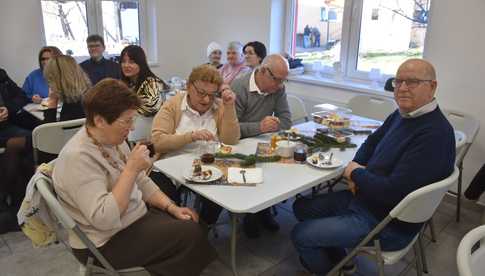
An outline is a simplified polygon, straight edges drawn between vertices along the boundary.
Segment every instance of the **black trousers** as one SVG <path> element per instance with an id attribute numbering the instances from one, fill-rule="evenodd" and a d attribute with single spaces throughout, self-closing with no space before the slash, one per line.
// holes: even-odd
<path id="1" fill-rule="evenodd" d="M 143 267 L 153 275 L 172 276 L 176 275 L 191 276 L 199 275 L 204 268 L 216 258 L 216 252 L 207 239 L 207 227 L 192 221 L 177 220 L 166 213 L 155 209 L 150 209 L 147 214 L 126 228 L 116 234 L 105 244 L 98 249 L 102 254 L 115 269 L 121 269 L 138 266 Z M 86 264 L 88 256 L 93 256 L 88 249 L 73 249 L 73 253 L 80 263 Z M 99 266 L 99 262 L 95 259 L 95 263 Z"/>

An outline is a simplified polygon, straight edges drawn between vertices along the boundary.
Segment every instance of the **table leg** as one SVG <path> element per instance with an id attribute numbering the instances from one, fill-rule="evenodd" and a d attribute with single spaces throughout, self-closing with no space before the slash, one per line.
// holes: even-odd
<path id="1" fill-rule="evenodd" d="M 230 213 L 231 219 L 232 228 L 231 237 L 231 265 L 233 273 L 234 276 L 237 276 L 236 259 L 236 252 L 237 232 L 237 221 L 238 215 L 234 213 Z"/>

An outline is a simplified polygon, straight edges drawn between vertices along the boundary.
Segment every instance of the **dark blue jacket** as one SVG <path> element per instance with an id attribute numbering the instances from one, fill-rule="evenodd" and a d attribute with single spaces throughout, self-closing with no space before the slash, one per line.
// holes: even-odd
<path id="1" fill-rule="evenodd" d="M 359 188 L 355 198 L 380 219 L 384 218 L 406 195 L 424 186 L 448 177 L 453 172 L 455 160 L 455 143 L 454 130 L 438 106 L 434 111 L 427 113 L 416 118 L 403 118 L 397 110 L 387 118 L 383 125 L 367 138 L 354 157 L 354 161 L 367 167 L 353 170 L 351 178 Z M 417 225 L 411 228 L 418 229 Z"/>

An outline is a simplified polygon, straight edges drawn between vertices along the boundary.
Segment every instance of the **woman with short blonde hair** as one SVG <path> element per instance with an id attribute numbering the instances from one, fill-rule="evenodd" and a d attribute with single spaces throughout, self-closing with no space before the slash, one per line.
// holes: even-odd
<path id="1" fill-rule="evenodd" d="M 47 81 L 49 88 L 49 92 L 48 109 L 44 112 L 45 122 L 49 122 L 56 121 L 57 110 L 57 106 L 60 100 L 63 104 L 60 116 L 60 121 L 82 118 L 84 117 L 84 112 L 81 103 L 83 94 L 89 89 L 91 85 L 88 77 L 74 59 L 70 56 L 62 55 L 51 59 L 47 64 L 44 70 L 44 76 Z"/>

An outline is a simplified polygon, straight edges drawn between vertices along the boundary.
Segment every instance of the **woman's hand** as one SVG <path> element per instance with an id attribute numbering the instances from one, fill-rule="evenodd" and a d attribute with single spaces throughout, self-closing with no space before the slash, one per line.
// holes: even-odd
<path id="1" fill-rule="evenodd" d="M 205 129 L 201 129 L 201 130 L 192 131 L 191 137 L 192 135 L 192 141 L 197 141 L 201 140 L 204 141 L 215 140 L 215 136 L 209 131 Z"/>
<path id="2" fill-rule="evenodd" d="M 5 107 L 0 107 L 0 122 L 6 121 L 8 118 L 8 109 Z"/>
<path id="3" fill-rule="evenodd" d="M 141 171 L 146 170 L 151 167 L 152 163 L 149 156 L 149 151 L 145 145 L 142 145 L 138 142 L 132 150 L 129 156 L 127 161 L 126 168 L 138 173 Z"/>
<path id="4" fill-rule="evenodd" d="M 183 220 L 194 220 L 192 221 L 197 222 L 199 221 L 199 217 L 197 213 L 191 209 L 189 208 L 183 207 L 179 207 L 174 204 L 172 204 L 168 206 L 167 211 L 169 213 L 175 217 L 175 218 Z"/>
<path id="5" fill-rule="evenodd" d="M 235 99 L 236 99 L 235 93 L 231 90 L 230 86 L 226 84 L 222 84 L 220 88 L 221 93 L 221 97 L 224 105 L 231 105 L 235 103 Z"/>
<path id="6" fill-rule="evenodd" d="M 36 104 L 40 104 L 42 102 L 42 98 L 37 94 L 36 94 L 32 96 L 32 102 Z"/>

